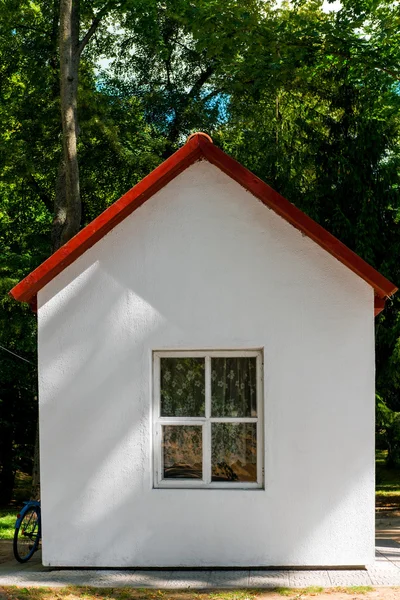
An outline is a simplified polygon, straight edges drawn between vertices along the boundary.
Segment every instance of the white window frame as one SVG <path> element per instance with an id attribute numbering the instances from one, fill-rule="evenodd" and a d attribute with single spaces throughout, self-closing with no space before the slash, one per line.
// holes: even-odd
<path id="1" fill-rule="evenodd" d="M 263 380 L 263 349 L 245 350 L 166 350 L 153 352 L 153 441 L 154 475 L 153 482 L 154 488 L 174 488 L 185 489 L 189 488 L 202 489 L 259 489 L 264 487 L 264 457 Z M 217 418 L 211 417 L 211 357 L 227 358 L 232 357 L 256 357 L 257 373 L 256 381 L 257 417 L 233 417 Z M 212 422 L 223 423 L 257 423 L 257 482 L 211 482 L 211 426 Z M 161 417 L 160 372 L 160 358 L 177 358 L 179 357 L 185 358 L 196 357 L 205 359 L 205 417 Z M 203 471 L 203 479 L 163 479 L 162 425 L 189 425 L 202 427 Z"/>

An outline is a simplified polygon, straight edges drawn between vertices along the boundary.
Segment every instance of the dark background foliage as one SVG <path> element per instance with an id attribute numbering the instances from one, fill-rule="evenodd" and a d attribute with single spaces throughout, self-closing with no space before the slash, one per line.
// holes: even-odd
<path id="1" fill-rule="evenodd" d="M 78 149 L 84 226 L 180 146 L 194 129 L 211 133 L 215 143 L 245 165 L 343 241 L 395 283 L 400 284 L 399 172 L 400 162 L 400 14 L 389 0 L 343 0 L 341 11 L 327 12 L 319 1 L 299 0 L 288 6 L 253 0 L 131 0 L 100 3 L 80 0 L 81 24 L 85 29 L 100 10 L 105 15 L 81 59 L 78 109 L 79 125 Z M 50 235 L 58 167 L 62 150 L 61 133 L 58 46 L 59 0 L 0 0 L 0 344 L 30 362 L 25 362 L 0 349 L 0 505 L 10 502 L 16 471 L 31 471 L 37 414 L 36 327 L 35 314 L 9 297 L 8 290 L 51 253 Z M 388 463 L 400 465 L 400 297 L 394 297 L 376 321 L 377 379 L 377 432 L 379 446 L 388 450 Z"/>

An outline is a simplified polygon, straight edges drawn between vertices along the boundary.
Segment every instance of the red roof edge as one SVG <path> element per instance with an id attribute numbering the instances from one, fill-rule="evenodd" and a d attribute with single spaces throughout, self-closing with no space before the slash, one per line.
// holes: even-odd
<path id="1" fill-rule="evenodd" d="M 13 288 L 10 293 L 16 300 L 30 303 L 37 293 L 41 289 L 58 274 L 98 241 L 107 233 L 145 202 L 149 198 L 194 162 L 200 158 L 201 154 L 199 143 L 199 136 L 192 139 L 121 197 L 53 254 Z"/>
<path id="2" fill-rule="evenodd" d="M 197 160 L 203 157 L 219 168 L 279 215 L 310 238 L 373 287 L 375 291 L 375 315 L 383 309 L 385 298 L 397 292 L 397 287 L 326 230 L 235 160 L 216 147 L 206 134 L 198 133 L 190 136 L 187 143 L 102 213 L 12 289 L 10 293 L 16 300 L 33 303 L 38 291 L 119 223 L 144 203 L 150 197 Z"/>
<path id="3" fill-rule="evenodd" d="M 206 158 L 258 198 L 266 205 L 314 241 L 373 287 L 377 295 L 382 298 L 390 296 L 396 292 L 398 288 L 359 256 L 329 232 L 247 169 L 213 145 L 200 138 L 200 145 Z"/>
<path id="4" fill-rule="evenodd" d="M 382 298 L 375 295 L 374 304 L 374 315 L 377 316 L 385 308 L 385 304 L 386 298 Z"/>

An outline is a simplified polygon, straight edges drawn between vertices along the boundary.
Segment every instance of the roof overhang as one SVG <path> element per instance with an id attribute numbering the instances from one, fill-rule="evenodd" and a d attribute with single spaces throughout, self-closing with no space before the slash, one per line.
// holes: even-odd
<path id="1" fill-rule="evenodd" d="M 251 193 L 267 206 L 316 243 L 368 283 L 375 290 L 375 315 L 383 310 L 386 298 L 397 292 L 397 287 L 325 229 L 243 166 L 214 145 L 207 134 L 197 133 L 189 137 L 187 143 L 102 213 L 13 288 L 10 293 L 16 300 L 29 303 L 35 311 L 37 293 L 56 276 L 153 195 L 188 167 L 202 157 L 220 169 Z"/>

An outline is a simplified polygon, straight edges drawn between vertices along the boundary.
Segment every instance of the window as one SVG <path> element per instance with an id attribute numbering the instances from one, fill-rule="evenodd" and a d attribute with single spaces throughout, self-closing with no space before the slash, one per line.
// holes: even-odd
<path id="1" fill-rule="evenodd" d="M 263 481 L 262 446 L 262 351 L 249 350 L 245 351 L 186 351 L 154 352 L 154 437 L 155 487 L 208 488 L 261 488 Z"/>

